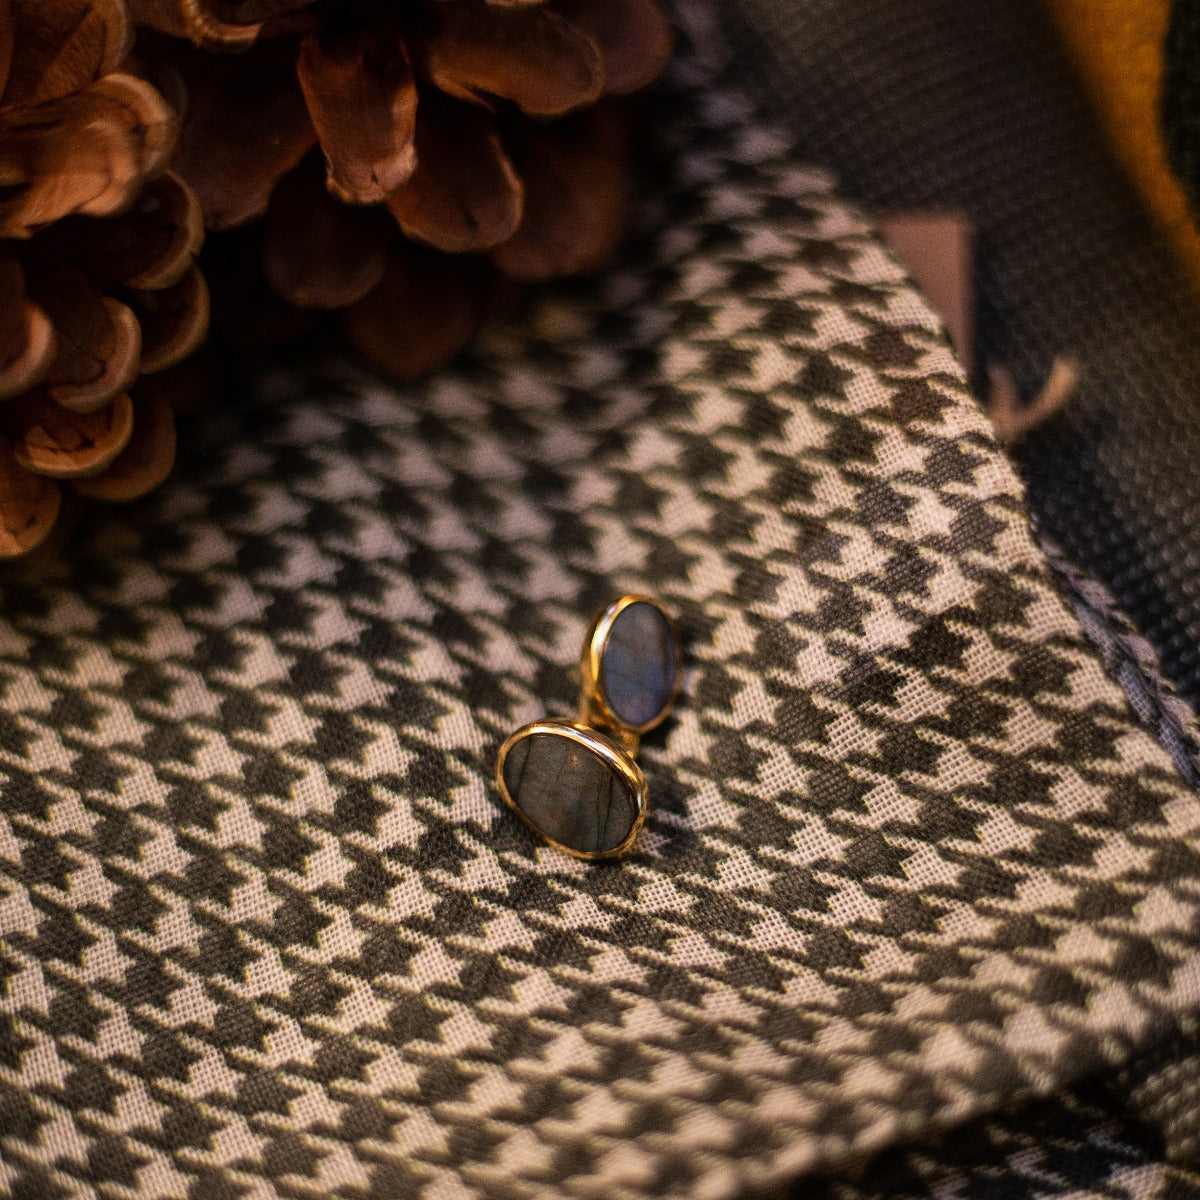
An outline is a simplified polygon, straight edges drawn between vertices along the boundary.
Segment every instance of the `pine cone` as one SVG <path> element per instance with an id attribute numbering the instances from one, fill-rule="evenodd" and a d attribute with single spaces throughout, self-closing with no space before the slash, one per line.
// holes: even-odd
<path id="1" fill-rule="evenodd" d="M 203 235 L 201 209 L 188 187 L 166 170 L 178 133 L 172 111 L 152 85 L 121 70 L 132 36 L 123 0 L 0 0 L 0 401 L 0 558 L 30 551 L 49 534 L 62 508 L 61 480 L 85 498 L 127 500 L 155 486 L 169 470 L 174 454 L 174 419 L 165 400 L 129 392 L 141 374 L 175 364 L 201 340 L 207 320 L 207 292 L 193 261 Z"/>
<path id="2" fill-rule="evenodd" d="M 505 280 L 525 283 L 594 270 L 612 254 L 622 231 L 629 173 L 624 123 L 608 98 L 635 91 L 656 77 L 670 52 L 671 32 L 656 0 L 364 0 L 356 4 L 298 0 L 130 0 L 136 19 L 162 34 L 188 39 L 204 51 L 244 51 L 222 56 L 151 38 L 145 52 L 158 71 L 176 70 L 188 100 L 176 166 L 199 195 L 210 229 L 229 229 L 263 217 L 263 268 L 276 294 L 302 309 L 345 310 L 350 338 L 374 361 L 401 376 L 414 374 L 451 356 L 513 289 Z"/>

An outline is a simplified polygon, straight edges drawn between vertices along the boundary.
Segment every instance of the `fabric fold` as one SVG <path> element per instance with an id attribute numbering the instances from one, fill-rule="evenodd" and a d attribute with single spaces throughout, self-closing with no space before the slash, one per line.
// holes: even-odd
<path id="1" fill-rule="evenodd" d="M 718 9 L 724 36 L 713 39 L 734 75 L 786 124 L 804 155 L 835 170 L 847 195 L 877 210 L 936 209 L 966 213 L 974 232 L 978 361 L 1010 368 L 1024 396 L 1035 397 L 1060 356 L 1076 363 L 1081 380 L 1067 409 L 1019 446 L 1017 456 L 1041 530 L 1113 593 L 1156 649 L 1166 673 L 1194 709 L 1200 706 L 1199 609 L 1195 584 L 1200 498 L 1192 465 L 1200 451 L 1200 306 L 1194 286 L 1154 228 L 1100 133 L 1094 114 L 1039 0 L 1003 0 L 970 10 L 953 0 L 900 7 L 886 0 L 737 0 Z"/>

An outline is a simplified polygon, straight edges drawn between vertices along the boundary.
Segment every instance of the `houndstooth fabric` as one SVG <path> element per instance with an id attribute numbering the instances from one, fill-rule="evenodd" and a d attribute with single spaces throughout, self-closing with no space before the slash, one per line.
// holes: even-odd
<path id="1" fill-rule="evenodd" d="M 1023 395 L 1036 396 L 1058 357 L 1073 359 L 1081 371 L 1070 405 L 1018 445 L 1015 451 L 1039 525 L 1088 573 L 1104 582 L 1155 648 L 1167 674 L 1194 709 L 1200 710 L 1200 479 L 1193 467 L 1200 454 L 1200 310 L 1195 287 L 1153 229 L 1134 189 L 1104 143 L 1091 108 L 1040 0 L 1001 0 L 968 6 L 959 0 L 734 0 L 715 6 L 725 27 L 711 42 L 736 71 L 793 130 L 806 155 L 836 168 L 847 192 L 877 209 L 951 209 L 968 215 L 972 228 L 978 362 L 1009 366 Z"/>
<path id="2" fill-rule="evenodd" d="M 1159 1133 L 1169 1160 L 1200 1169 L 1200 1021 L 1193 1016 L 1183 1022 L 1179 1037 L 1155 1047 L 1147 1054 L 1139 1055 L 1120 1076 L 1115 1089 L 1126 1101 L 1128 1109 L 1143 1123 Z"/>
<path id="3" fill-rule="evenodd" d="M 640 239 L 603 283 L 546 294 L 458 368 L 403 390 L 341 370 L 279 369 L 190 439 L 181 474 L 153 500 L 88 527 L 59 575 L 5 587 L 0 625 L 0 1191 L 73 1197 L 552 1197 L 738 1197 L 961 1120 L 1134 1054 L 1199 1005 L 1200 802 L 1135 718 L 1060 598 L 1030 537 L 1019 487 L 971 399 L 937 322 L 863 220 L 767 126 L 684 56 L 661 100 L 653 129 L 664 182 L 642 212 Z M 498 743 L 519 723 L 573 708 L 578 645 L 594 608 L 630 588 L 658 593 L 679 616 L 690 646 L 679 715 L 642 749 L 653 808 L 636 854 L 624 864 L 584 865 L 538 845 L 499 803 L 489 780 Z"/>
<path id="4" fill-rule="evenodd" d="M 892 1149 L 840 1177 L 802 1179 L 792 1192 L 794 1200 L 947 1200 L 964 1196 L 976 1200 L 1200 1200 L 1200 1175 L 1165 1162 L 1135 1126 L 1116 1112 L 1101 1088 L 1091 1084 L 1024 1106 L 1017 1111 L 992 1114 L 931 1143 Z"/>
<path id="5" fill-rule="evenodd" d="M 1200 786 L 1200 721 L 1173 683 L 1165 677 L 1160 659 L 1152 644 L 1142 635 L 1108 589 L 1069 558 L 1053 540 L 1043 535 L 1038 543 L 1070 597 L 1075 614 L 1085 634 L 1099 652 L 1108 672 L 1121 684 L 1136 715 L 1170 753 L 1181 773 L 1195 786 Z"/>

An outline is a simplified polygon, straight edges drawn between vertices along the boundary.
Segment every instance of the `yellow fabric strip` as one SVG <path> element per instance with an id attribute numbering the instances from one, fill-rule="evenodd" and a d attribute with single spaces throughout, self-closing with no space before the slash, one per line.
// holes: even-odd
<path id="1" fill-rule="evenodd" d="M 1163 48 L 1170 16 L 1171 0 L 1045 0 L 1090 93 L 1114 151 L 1135 182 L 1156 222 L 1167 233 L 1196 280 L 1200 282 L 1200 237 L 1184 191 L 1168 165 L 1159 122 L 1159 106 L 1163 75 Z"/>

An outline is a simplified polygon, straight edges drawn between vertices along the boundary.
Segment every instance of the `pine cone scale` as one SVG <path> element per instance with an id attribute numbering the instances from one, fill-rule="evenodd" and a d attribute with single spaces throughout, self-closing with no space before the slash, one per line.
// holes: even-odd
<path id="1" fill-rule="evenodd" d="M 79 342 L 71 336 L 76 332 L 64 323 L 55 322 L 59 338 L 59 353 L 47 373 L 44 382 L 51 398 L 64 407 L 80 413 L 91 412 L 107 403 L 114 393 L 128 389 L 136 382 L 141 366 L 142 332 L 136 317 L 127 306 L 109 296 L 96 296 L 96 309 L 87 313 L 84 324 L 78 330 Z"/>
<path id="2" fill-rule="evenodd" d="M 4 432 L 10 440 L 16 462 L 27 471 L 53 479 L 68 479 L 100 473 L 113 461 L 129 441 L 133 428 L 133 407 L 129 395 L 122 395 L 103 407 L 85 414 L 69 413 L 44 394 L 35 394 L 16 405 L 10 405 L 3 415 Z"/>
<path id="3" fill-rule="evenodd" d="M 524 207 L 524 187 L 506 152 L 491 115 L 478 107 L 430 94 L 423 99 L 418 116 L 416 142 L 418 167 L 412 179 L 389 197 L 386 205 L 405 235 L 451 254 L 478 253 L 494 248 L 510 238 L 520 225 Z"/>
<path id="4" fill-rule="evenodd" d="M 89 412 L 109 402 L 114 395 L 129 388 L 138 375 L 141 350 L 141 333 L 136 317 L 124 304 L 93 289 L 82 272 L 68 266 L 42 258 L 36 265 L 36 284 L 32 296 L 50 319 L 57 333 L 57 353 L 42 381 L 54 401 L 79 413 Z"/>
<path id="5" fill-rule="evenodd" d="M 403 44 L 391 54 L 379 54 L 368 36 L 361 34 L 334 54 L 314 35 L 301 41 L 296 70 L 309 115 L 328 162 L 328 185 L 333 194 L 349 204 L 378 204 L 410 178 L 417 164 L 414 143 L 417 107 L 417 85 Z"/>
<path id="6" fill-rule="evenodd" d="M 142 336 L 141 370 L 144 375 L 152 375 L 176 365 L 189 356 L 202 342 L 208 326 L 210 315 L 210 295 L 203 274 L 198 267 L 192 264 L 179 280 L 170 286 L 154 290 L 133 289 L 128 294 L 129 303 L 136 313 Z"/>
<path id="7" fill-rule="evenodd" d="M 0 313 L 7 314 L 8 319 L 0 322 L 0 400 L 5 400 L 26 390 L 40 380 L 54 356 L 54 334 L 48 320 L 27 296 L 24 273 L 17 257 L 0 246 Z"/>
<path id="8" fill-rule="evenodd" d="M 28 472 L 21 466 L 6 439 L 0 436 L 0 557 L 9 558 L 27 553 L 44 541 L 53 528 L 61 508 L 61 491 L 50 478 Z"/>
<path id="9" fill-rule="evenodd" d="M 146 188 L 132 220 L 139 225 L 139 237 L 132 242 L 129 257 L 114 265 L 114 280 L 138 289 L 155 290 L 175 285 L 192 267 L 204 240 L 203 212 L 195 194 L 173 172 L 162 176 Z M 154 235 L 148 236 L 147 225 Z"/>
<path id="10" fill-rule="evenodd" d="M 332 310 L 344 308 L 358 301 L 380 282 L 386 269 L 388 249 L 395 232 L 384 210 L 339 204 L 325 187 L 325 170 L 314 154 L 296 170 L 286 175 L 273 192 L 264 227 L 263 265 L 269 282 L 278 294 L 301 308 Z"/>
<path id="11" fill-rule="evenodd" d="M 174 150 L 178 135 L 178 117 L 153 86 L 144 80 L 129 74 L 113 73 L 98 80 L 82 94 L 100 99 L 124 115 L 120 127 L 125 134 L 136 157 L 134 169 L 143 184 L 166 170 Z M 108 215 L 117 209 L 106 209 L 95 215 Z"/>
<path id="12" fill-rule="evenodd" d="M 11 66 L 0 85 L 0 103 L 5 106 L 37 104 L 65 97 L 116 70 L 130 48 L 133 31 L 122 0 L 10 0 L 9 47 L 20 44 L 21 54 L 10 59 Z"/>
<path id="13" fill-rule="evenodd" d="M 108 467 L 98 474 L 73 480 L 73 489 L 83 497 L 108 502 L 129 502 L 153 490 L 166 479 L 174 462 L 177 444 L 173 412 L 170 405 L 164 398 L 156 396 L 139 399 L 135 402 L 133 428 L 129 441 Z"/>
<path id="14" fill-rule="evenodd" d="M 621 237 L 628 190 L 625 125 L 610 107 L 597 107 L 575 115 L 569 121 L 541 127 L 525 123 L 511 138 L 514 163 L 527 184 L 524 220 L 516 234 L 492 252 L 491 259 L 508 277 L 528 283 L 595 270 L 612 256 Z"/>
<path id="15" fill-rule="evenodd" d="M 3 106 L 3 98 L 7 89 L 15 55 L 16 30 L 13 15 L 13 0 L 0 0 L 0 106 Z"/>
<path id="16" fill-rule="evenodd" d="M 400 377 L 411 377 L 438 365 L 462 349 L 476 329 L 480 314 L 479 266 L 473 260 L 461 258 L 441 258 L 408 244 L 394 252 L 382 281 L 365 298 L 347 311 L 347 330 L 351 341 L 367 358 Z"/>
<path id="17" fill-rule="evenodd" d="M 605 64 L 605 95 L 626 95 L 649 85 L 661 72 L 670 56 L 673 40 L 670 25 L 655 0 L 559 0 L 558 7 L 565 19 L 598 47 Z"/>
<path id="18" fill-rule="evenodd" d="M 108 215 L 131 203 L 146 177 L 162 169 L 173 142 L 174 116 L 150 86 L 128 76 L 115 75 L 92 84 L 69 97 L 11 110 L 0 109 L 0 181 L 14 192 L 0 203 L 0 238 L 28 238 L 42 228 L 73 214 Z"/>
<path id="19" fill-rule="evenodd" d="M 198 198 L 209 230 L 231 229 L 265 215 L 273 187 L 316 143 L 317 137 L 302 94 L 294 79 L 294 62 L 269 49 L 231 60 L 190 54 L 180 60 L 189 82 L 189 118 L 182 131 L 174 167 Z"/>
<path id="20" fill-rule="evenodd" d="M 595 102 L 604 91 L 604 63 L 596 44 L 549 7 L 482 8 L 466 0 L 444 0 L 439 6 L 437 31 L 425 42 L 419 42 L 422 64 L 431 82 L 451 96 L 478 103 L 494 97 L 514 103 L 523 111 L 533 116 L 554 117 Z"/>
<path id="21" fill-rule="evenodd" d="M 207 2 L 203 0 L 128 0 L 130 9 L 137 23 L 170 35 L 186 38 L 198 46 L 215 49 L 246 50 L 263 36 L 306 29 L 312 23 L 305 11 L 312 0 L 266 0 L 262 3 L 234 5 Z"/>
<path id="22" fill-rule="evenodd" d="M 97 106 L 81 95 L 29 109 L 0 112 L 0 184 L 7 194 L 0 200 L 0 238 L 27 239 L 42 228 L 70 214 L 118 207 L 128 191 L 132 170 L 121 171 L 122 164 L 131 164 L 135 157 L 126 137 L 122 137 L 113 114 L 97 113 Z"/>

